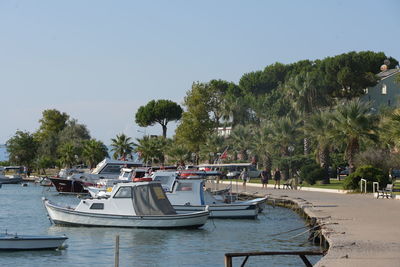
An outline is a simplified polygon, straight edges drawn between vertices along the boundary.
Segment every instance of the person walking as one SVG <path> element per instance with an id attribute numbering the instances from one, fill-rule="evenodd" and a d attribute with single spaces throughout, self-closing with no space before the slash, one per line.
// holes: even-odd
<path id="1" fill-rule="evenodd" d="M 268 182 L 271 177 L 271 173 L 267 167 L 266 166 L 265 171 L 264 169 L 261 173 L 261 176 L 262 188 L 267 188 L 267 186 Z"/>
<path id="2" fill-rule="evenodd" d="M 242 178 L 243 184 L 243 188 L 245 192 L 246 190 L 246 184 L 250 179 L 249 175 L 245 168 L 244 168 L 240 175 L 241 180 Z"/>
<path id="3" fill-rule="evenodd" d="M 278 184 L 278 189 L 280 189 L 280 185 L 281 175 L 279 168 L 276 168 L 274 175 L 275 184 L 274 186 L 274 190 Z"/>

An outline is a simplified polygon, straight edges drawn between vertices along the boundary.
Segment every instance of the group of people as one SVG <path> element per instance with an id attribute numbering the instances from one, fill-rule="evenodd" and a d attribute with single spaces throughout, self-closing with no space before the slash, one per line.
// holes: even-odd
<path id="1" fill-rule="evenodd" d="M 261 172 L 261 176 L 262 188 L 267 188 L 268 181 L 271 179 L 271 171 L 267 168 Z M 274 190 L 275 189 L 277 185 L 279 190 L 280 188 L 281 173 L 279 169 L 280 168 L 276 168 L 273 174 L 273 178 L 275 182 L 274 186 Z"/>
<path id="2" fill-rule="evenodd" d="M 261 172 L 261 176 L 262 188 L 267 188 L 268 181 L 271 179 L 271 171 L 267 168 Z M 278 189 L 280 189 L 281 172 L 280 172 L 279 168 L 276 168 L 273 174 L 273 178 L 275 182 L 274 186 L 274 190 L 278 185 Z M 246 184 L 249 180 L 250 182 L 250 177 L 246 169 L 243 169 L 242 173 L 241 171 L 240 177 L 242 180 L 244 189 L 246 188 Z"/>

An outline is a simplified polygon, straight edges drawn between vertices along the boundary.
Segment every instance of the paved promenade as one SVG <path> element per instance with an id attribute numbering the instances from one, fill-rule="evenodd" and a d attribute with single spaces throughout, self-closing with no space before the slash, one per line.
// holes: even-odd
<path id="1" fill-rule="evenodd" d="M 263 189 L 257 184 L 248 184 L 246 190 L 249 193 L 258 193 L 258 195 L 267 195 L 272 198 L 289 199 L 297 203 L 311 217 L 316 217 L 320 223 L 338 223 L 328 225 L 323 227 L 323 232 L 330 245 L 328 252 L 315 266 L 400 266 L 400 200 L 388 199 L 376 199 L 370 194 L 346 194 L 276 189 L 271 188 Z M 243 191 L 242 186 L 238 185 L 239 192 Z M 226 185 L 219 184 L 220 189 L 225 187 Z M 233 184 L 233 188 L 235 193 L 236 184 Z"/>

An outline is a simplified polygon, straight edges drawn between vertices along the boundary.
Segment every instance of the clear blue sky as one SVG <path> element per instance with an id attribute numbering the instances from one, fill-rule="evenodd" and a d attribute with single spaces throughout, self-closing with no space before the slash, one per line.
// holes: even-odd
<path id="1" fill-rule="evenodd" d="M 134 124 L 134 115 L 138 107 L 153 99 L 169 99 L 181 103 L 193 81 L 208 81 L 212 79 L 221 79 L 238 82 L 243 73 L 262 69 L 266 66 L 275 62 L 289 63 L 304 59 L 316 59 L 351 51 L 371 50 L 376 52 L 381 51 L 400 60 L 400 0 L 370 1 L 260 1 L 209 0 L 195 1 L 102 1 L 98 0 L 72 1 L 12 1 L 2 0 L 0 5 L 0 96 L 2 100 L 0 116 L 0 143 L 6 142 L 18 129 L 34 132 L 39 126 L 42 110 L 53 108 L 65 112 L 87 125 L 92 135 L 108 144 L 116 134 L 123 132 L 134 138 L 142 136 L 143 129 Z M 158 134 L 162 131 L 159 126 L 146 128 L 147 133 Z M 175 127 L 171 125 L 168 135 L 172 135 Z"/>

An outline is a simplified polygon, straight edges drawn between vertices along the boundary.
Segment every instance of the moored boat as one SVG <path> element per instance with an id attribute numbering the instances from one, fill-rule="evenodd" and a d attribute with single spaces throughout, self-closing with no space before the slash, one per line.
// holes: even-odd
<path id="1" fill-rule="evenodd" d="M 52 249 L 56 249 L 62 246 L 62 245 L 67 238 L 66 236 L 45 236 L 25 235 L 11 234 L 5 233 L 0 235 L 0 250 L 35 250 Z"/>
<path id="2" fill-rule="evenodd" d="M 86 194 L 89 192 L 85 189 L 85 186 L 93 186 L 98 182 L 104 179 L 117 179 L 120 174 L 121 168 L 126 167 L 134 167 L 141 166 L 141 162 L 128 161 L 114 160 L 106 158 L 95 167 L 90 173 L 82 172 L 81 170 L 67 169 L 62 169 L 57 177 L 53 177 L 49 178 L 59 193 Z"/>
<path id="3" fill-rule="evenodd" d="M 76 194 L 85 194 L 89 192 L 84 188 L 83 180 L 77 180 L 73 179 L 63 178 L 49 177 L 50 180 L 56 189 L 59 193 Z M 87 183 L 87 185 L 92 185 L 92 183 Z"/>
<path id="4" fill-rule="evenodd" d="M 128 183 L 118 184 L 114 186 L 109 198 L 89 199 L 83 200 L 74 208 L 61 207 L 54 204 L 45 199 L 44 204 L 51 219 L 54 224 L 67 225 L 92 226 L 126 227 L 145 228 L 198 228 L 205 224 L 209 214 L 208 209 L 196 212 L 182 214 L 178 214 L 172 206 L 165 194 L 159 182 L 139 182 L 135 183 Z"/>
<path id="5" fill-rule="evenodd" d="M 23 180 L 21 175 L 22 169 L 22 167 L 18 166 L 9 166 L 7 167 L 0 167 L 0 183 L 5 184 L 17 184 L 22 182 Z"/>
<path id="6" fill-rule="evenodd" d="M 209 206 L 210 218 L 240 218 L 255 219 L 263 208 L 267 199 L 265 198 L 258 198 L 246 201 L 237 201 L 231 202 L 227 196 L 226 201 L 217 199 L 209 190 L 204 190 L 204 184 L 205 180 L 200 176 L 187 176 L 183 179 L 178 178 L 177 173 L 173 172 L 160 172 L 162 171 L 153 173 L 153 180 L 161 182 L 168 198 L 175 209 L 179 212 L 192 212 L 204 209 L 205 205 Z"/>

